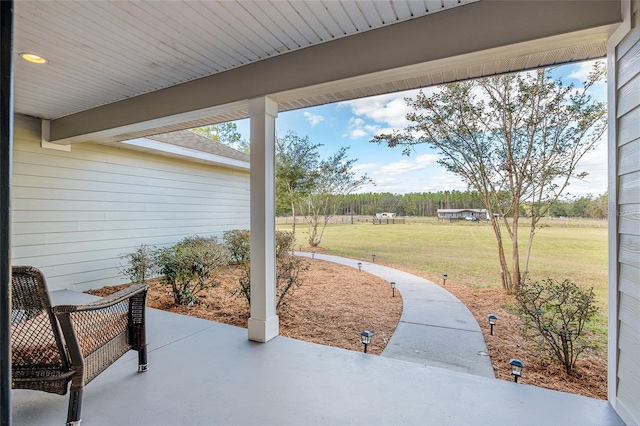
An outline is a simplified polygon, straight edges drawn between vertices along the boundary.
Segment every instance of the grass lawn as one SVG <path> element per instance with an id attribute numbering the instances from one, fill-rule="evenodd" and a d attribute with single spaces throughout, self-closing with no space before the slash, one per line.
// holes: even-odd
<path id="1" fill-rule="evenodd" d="M 332 254 L 371 261 L 371 254 L 376 254 L 376 261 L 389 266 L 400 266 L 411 270 L 422 271 L 439 278 L 444 273 L 448 274 L 448 282 L 479 288 L 501 286 L 500 274 L 495 237 L 490 224 L 482 222 L 437 222 L 434 218 L 417 222 L 392 225 L 374 225 L 370 223 L 344 224 L 330 224 L 327 228 L 320 246 Z M 606 222 L 548 220 L 544 227 L 538 230 L 534 240 L 529 269 L 533 280 L 550 277 L 559 280 L 569 279 L 581 286 L 594 288 L 596 299 L 601 315 L 592 327 L 606 348 L 607 310 L 607 264 L 608 266 Z M 520 229 L 521 257 L 523 263 L 529 228 L 523 225 Z M 296 245 L 306 246 L 306 226 L 300 223 L 297 228 L 298 236 Z M 290 225 L 278 225 L 278 229 L 290 229 Z M 511 258 L 509 250 L 506 257 Z"/>

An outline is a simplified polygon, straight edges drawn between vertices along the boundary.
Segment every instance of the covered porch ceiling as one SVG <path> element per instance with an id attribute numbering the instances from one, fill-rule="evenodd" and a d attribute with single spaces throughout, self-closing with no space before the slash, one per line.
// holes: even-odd
<path id="1" fill-rule="evenodd" d="M 606 54 L 606 41 L 622 20 L 620 1 L 552 1 L 507 0 L 454 1 L 450 0 L 291 1 L 171 1 L 153 2 L 17 1 L 15 5 L 15 53 L 34 52 L 46 58 L 49 63 L 39 66 L 15 59 L 15 112 L 50 120 L 50 142 L 65 144 L 85 142 L 115 143 L 123 140 L 248 117 L 248 99 L 267 96 L 277 102 L 282 111 L 514 71 L 601 57 Z"/>

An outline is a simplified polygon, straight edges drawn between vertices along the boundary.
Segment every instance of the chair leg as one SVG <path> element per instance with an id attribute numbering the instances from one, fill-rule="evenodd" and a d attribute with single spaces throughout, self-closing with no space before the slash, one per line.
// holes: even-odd
<path id="1" fill-rule="evenodd" d="M 138 372 L 143 372 L 147 371 L 147 349 L 146 344 L 144 347 L 138 350 L 138 360 L 139 358 Z"/>
<path id="2" fill-rule="evenodd" d="M 68 426 L 76 426 L 80 424 L 81 420 L 81 410 L 82 396 L 83 390 L 82 389 L 78 390 L 71 390 L 68 411 L 67 423 L 65 424 Z"/>

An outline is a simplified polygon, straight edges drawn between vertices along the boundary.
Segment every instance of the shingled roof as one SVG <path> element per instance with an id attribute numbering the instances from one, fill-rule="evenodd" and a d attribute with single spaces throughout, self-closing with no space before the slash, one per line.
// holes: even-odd
<path id="1" fill-rule="evenodd" d="M 236 150 L 223 144 L 192 132 L 188 130 L 183 130 L 146 137 L 149 139 L 207 153 L 234 159 L 241 161 L 249 162 L 250 158 L 247 154 Z"/>

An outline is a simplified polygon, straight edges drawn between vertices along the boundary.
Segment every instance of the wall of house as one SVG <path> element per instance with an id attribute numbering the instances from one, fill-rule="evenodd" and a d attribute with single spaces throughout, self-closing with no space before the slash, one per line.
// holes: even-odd
<path id="1" fill-rule="evenodd" d="M 40 148 L 40 120 L 19 116 L 15 120 L 12 208 L 12 264 L 33 265 L 43 270 L 51 290 L 62 289 L 83 290 L 127 282 L 118 274 L 119 256 L 130 252 L 143 243 L 157 246 L 170 245 L 189 235 L 212 235 L 221 239 L 224 230 L 249 228 L 249 172 L 225 168 L 94 144 L 73 145 L 70 152 Z"/>
<path id="2" fill-rule="evenodd" d="M 630 31 L 623 35 L 622 39 L 609 46 L 609 85 L 610 179 L 611 183 L 610 190 L 610 251 L 611 255 L 610 272 L 610 282 L 613 286 L 610 295 L 609 385 L 610 389 L 609 398 L 618 413 L 626 424 L 640 424 L 640 1 L 635 0 L 631 4 L 629 17 Z"/>

